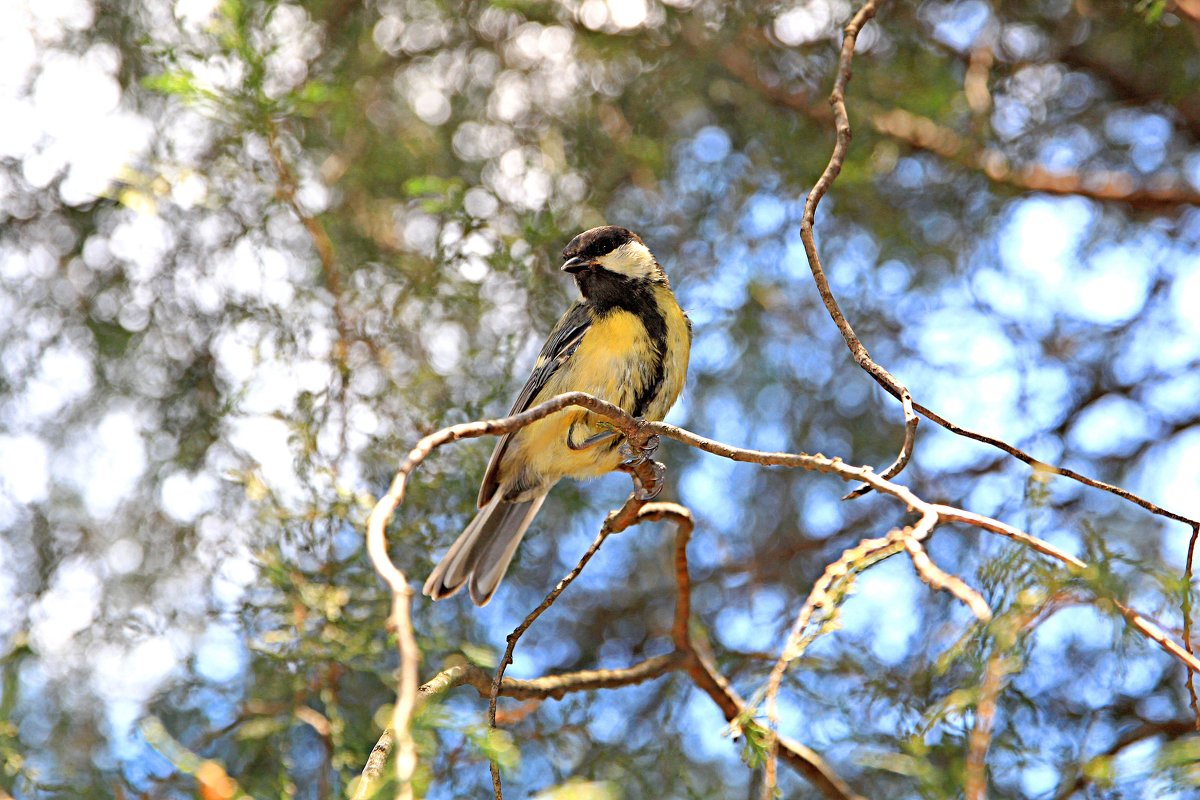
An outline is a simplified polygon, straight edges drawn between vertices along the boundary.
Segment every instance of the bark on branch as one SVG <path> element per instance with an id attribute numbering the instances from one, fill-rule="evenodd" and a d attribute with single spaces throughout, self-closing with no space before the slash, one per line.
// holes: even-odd
<path id="1" fill-rule="evenodd" d="M 662 436 L 734 461 L 811 470 L 867 484 L 880 493 L 895 498 L 921 517 L 918 523 L 889 542 L 909 552 L 918 571 L 934 588 L 948 588 L 975 609 L 987 606 L 965 584 L 954 586 L 956 579 L 922 561 L 923 550 L 906 544 L 905 537 L 921 541 L 941 522 L 957 522 L 1009 538 L 1058 561 L 1073 571 L 1087 569 L 1085 562 L 1004 522 L 953 507 L 924 501 L 907 488 L 875 474 L 871 467 L 850 465 L 837 458 L 799 453 L 767 452 L 745 449 L 715 441 L 669 424 L 635 419 L 618 407 L 581 392 L 562 394 L 519 414 L 504 418 L 453 425 L 423 438 L 403 462 L 386 494 L 378 501 L 369 518 L 367 536 L 368 551 L 375 568 L 392 589 L 393 603 L 389 626 L 396 632 L 401 664 L 391 737 L 398 745 L 397 774 L 402 796 L 411 796 L 411 780 L 416 763 L 416 751 L 409 727 L 418 696 L 417 671 L 420 657 L 411 623 L 411 587 L 387 554 L 386 525 L 402 501 L 410 474 L 438 447 L 457 440 L 509 433 L 571 406 L 584 408 L 606 418 L 638 449 L 654 436 Z M 679 596 L 672 633 L 678 651 L 687 657 L 672 666 L 683 670 L 728 713 L 736 706 L 735 720 L 745 713 L 745 705 L 714 677 L 688 636 L 689 584 L 686 561 L 686 545 L 692 529 L 691 515 L 683 507 L 667 503 L 645 503 L 632 495 L 620 509 L 610 513 L 595 541 L 577 565 L 510 636 L 503 666 L 507 666 L 519 637 L 577 576 L 608 535 L 656 518 L 677 523 L 676 568 Z M 779 736 L 773 746 L 781 759 L 795 766 L 831 798 L 853 797 L 812 752 Z M 1147 618 L 1116 600 L 1109 601 L 1131 626 L 1195 672 L 1200 673 L 1200 662 Z M 355 798 L 368 797 L 392 746 L 385 733 L 363 772 Z M 504 681 L 502 668 L 492 682 L 492 696 L 503 694 Z"/>

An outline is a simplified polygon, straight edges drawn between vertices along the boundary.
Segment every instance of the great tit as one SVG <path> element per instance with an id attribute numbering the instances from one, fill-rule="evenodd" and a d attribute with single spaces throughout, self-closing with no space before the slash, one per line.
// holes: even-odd
<path id="1" fill-rule="evenodd" d="M 640 237 L 623 227 L 603 226 L 579 234 L 563 249 L 561 270 L 573 276 L 581 295 L 554 326 L 526 383 L 509 413 L 516 414 L 560 393 L 584 391 L 615 404 L 636 417 L 661 421 L 679 396 L 687 373 L 691 341 L 691 322 L 679 306 L 664 271 Z M 583 480 L 615 470 L 622 462 L 622 437 L 600 418 L 579 408 L 568 408 L 500 438 L 492 454 L 478 496 L 479 511 L 428 577 L 422 592 L 435 600 L 454 594 L 466 583 L 473 601 L 481 607 L 492 598 L 520 542 L 553 486 L 564 476 Z"/>

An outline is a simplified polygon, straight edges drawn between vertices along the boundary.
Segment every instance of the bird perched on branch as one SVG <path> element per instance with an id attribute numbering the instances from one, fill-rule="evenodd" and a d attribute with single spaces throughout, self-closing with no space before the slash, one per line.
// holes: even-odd
<path id="1" fill-rule="evenodd" d="M 622 227 L 604 226 L 577 235 L 563 251 L 562 271 L 573 275 L 582 295 L 557 322 L 510 414 L 518 413 L 558 394 L 582 390 L 618 406 L 635 417 L 661 421 L 682 391 L 689 360 L 692 324 L 678 304 L 661 266 L 638 235 Z M 552 487 L 563 477 L 590 478 L 618 469 L 628 454 L 621 435 L 602 419 L 582 409 L 570 407 L 500 438 L 490 460 L 478 495 L 478 512 L 425 582 L 423 592 L 435 600 L 449 596 L 468 583 L 472 600 L 481 607 L 490 600 L 506 571 L 521 540 Z"/>

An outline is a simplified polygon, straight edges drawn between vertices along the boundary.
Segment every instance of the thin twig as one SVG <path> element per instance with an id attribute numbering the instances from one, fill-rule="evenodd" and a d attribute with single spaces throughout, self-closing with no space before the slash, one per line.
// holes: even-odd
<path id="1" fill-rule="evenodd" d="M 975 721 L 968 739 L 968 749 L 964 770 L 964 800 L 987 800 L 987 782 L 986 759 L 991 742 L 996 710 L 1005 672 L 1005 663 L 1002 654 L 995 654 L 987 662 L 979 691 L 979 700 L 976 706 Z"/>
<path id="2" fill-rule="evenodd" d="M 1065 477 L 1093 488 L 1108 492 L 1137 505 L 1158 516 L 1185 523 L 1191 526 L 1200 525 L 1200 521 L 1163 508 L 1123 488 L 1094 479 L 1070 469 L 1045 462 L 1003 441 L 960 426 L 944 418 L 914 400 L 913 406 L 916 411 L 936 424 L 957 435 L 995 447 L 1038 471 Z"/>
<path id="3" fill-rule="evenodd" d="M 1183 622 L 1183 629 L 1182 633 L 1185 647 L 1188 653 L 1194 656 L 1191 631 L 1192 622 L 1191 617 L 1193 570 L 1194 558 L 1198 540 L 1200 540 L 1200 523 L 1193 527 L 1189 543 L 1184 576 L 1184 590 L 1182 610 Z M 1196 730 L 1200 732 L 1200 705 L 1194 683 L 1193 673 L 1189 670 L 1186 676 L 1186 684 L 1190 700 L 1190 704 L 1196 723 Z"/>
<path id="4" fill-rule="evenodd" d="M 948 591 L 967 606 L 980 622 L 987 623 L 992 619 L 992 613 L 990 607 L 980 594 L 961 579 L 944 571 L 934 563 L 924 548 L 916 538 L 910 536 L 903 539 L 904 547 L 909 554 L 919 578 L 935 591 L 944 590 Z"/>
<path id="5" fill-rule="evenodd" d="M 902 407 L 905 421 L 904 428 L 904 437 L 900 452 L 894 462 L 887 467 L 880 473 L 880 477 L 889 479 L 899 474 L 907 465 L 912 455 L 915 444 L 915 437 L 919 419 L 914 410 L 911 395 L 907 389 L 903 389 L 901 393 Z M 843 496 L 842 500 L 851 500 L 870 492 L 871 486 L 864 484 Z"/>
<path id="6" fill-rule="evenodd" d="M 858 32 L 875 14 L 878 0 L 869 0 L 846 25 L 835 84 L 829 99 L 833 112 L 836 134 L 835 144 L 828 163 L 807 197 L 800 227 L 800 234 L 810 268 L 821 299 L 857 364 L 883 388 L 903 403 L 908 390 L 888 370 L 874 361 L 843 313 L 830 287 L 816 247 L 814 229 L 816 208 L 843 168 L 852 135 L 845 99 L 845 88 L 851 74 L 851 66 Z M 1035 469 L 1069 478 L 1085 485 L 1111 493 L 1160 516 L 1196 526 L 1200 521 L 1165 509 L 1123 488 L 1091 478 L 1073 470 L 1044 462 L 1003 441 L 957 425 L 917 402 L 912 401 L 912 409 L 952 433 L 995 447 Z M 905 449 L 910 453 L 907 414 L 905 448 L 901 452 L 901 458 L 884 472 L 891 478 L 906 464 Z M 868 490 L 865 486 L 850 493 L 857 497 Z"/>
<path id="7" fill-rule="evenodd" d="M 925 502 L 907 488 L 875 474 L 870 467 L 855 466 L 818 454 L 767 452 L 734 447 L 668 424 L 635 419 L 618 407 L 582 392 L 562 394 L 519 414 L 500 419 L 478 421 L 451 426 L 424 437 L 406 457 L 387 492 L 376 504 L 369 518 L 367 544 L 372 563 L 393 591 L 392 622 L 402 663 L 391 736 L 400 747 L 396 768 L 402 791 L 415 770 L 416 754 L 409 726 L 417 692 L 417 667 L 420 655 L 413 634 L 409 607 L 412 593 L 404 577 L 387 556 L 385 527 L 403 498 L 409 475 L 438 447 L 457 440 L 508 433 L 571 407 L 581 407 L 608 419 L 636 450 L 656 434 L 734 461 L 817 471 L 868 484 L 882 494 L 892 496 L 921 516 L 922 538 L 933 526 L 927 522 L 959 522 L 1010 538 L 1079 571 L 1087 568 L 1086 563 L 1048 543 L 1000 521 L 950 506 Z M 648 504 L 633 497 L 609 516 L 593 549 L 608 535 L 650 518 L 670 518 L 680 524 L 679 514 L 666 508 L 672 504 Z M 1157 625 L 1121 603 L 1111 600 L 1130 625 L 1194 671 L 1200 672 L 1200 661 L 1168 637 Z M 775 749 L 807 777 L 826 788 L 831 797 L 846 797 L 821 777 L 828 767 L 807 762 L 801 750 L 787 750 L 785 738 L 774 736 Z M 904 549 L 903 539 L 913 532 L 894 531 L 884 540 L 866 540 L 861 545 L 879 548 L 849 560 L 857 565 Z M 701 688 L 717 699 L 711 683 L 703 685 L 705 670 L 698 665 L 692 648 L 685 668 Z M 686 616 L 678 607 L 673 638 L 686 626 Z M 677 569 L 686 567 L 685 555 L 678 548 L 687 546 L 685 540 L 677 545 Z M 388 753 L 386 745 L 374 751 L 371 758 L 381 763 Z M 369 788 L 366 769 L 356 798 Z M 595 549 L 568 576 L 572 581 Z M 552 603 L 566 584 L 561 584 L 548 600 Z M 809 609 L 801 625 L 803 631 L 813 611 Z M 816 609 L 817 586 L 809 601 Z M 515 632 L 518 637 L 536 615 Z"/>
<path id="8" fill-rule="evenodd" d="M 814 233 L 815 215 L 819 203 L 840 173 L 848 151 L 852 134 L 845 102 L 845 88 L 851 76 L 852 62 L 858 35 L 864 25 L 875 16 L 879 0 L 868 0 L 845 25 L 837 72 L 829 102 L 833 111 L 835 130 L 835 144 L 828 163 L 806 198 L 800 229 L 800 234 L 808 262 L 821 299 L 859 366 L 898 399 L 907 395 L 907 389 L 889 372 L 874 361 L 844 315 L 828 283 L 816 246 Z M 906 415 L 906 429 L 903 449 L 900 456 L 887 470 L 892 470 L 889 476 L 897 474 L 909 460 L 915 423 L 910 424 Z M 862 496 L 870 487 L 859 487 L 852 496 Z M 764 785 L 764 792 L 775 788 Z"/>
<path id="9" fill-rule="evenodd" d="M 555 601 L 562 592 L 575 580 L 609 535 L 624 530 L 637 519 L 637 513 L 645 503 L 632 492 L 621 508 L 609 514 L 596 537 L 575 566 L 558 583 L 538 606 L 508 635 L 506 649 L 493 680 L 490 694 L 488 718 L 490 728 L 495 729 L 498 698 L 506 667 L 512 663 L 515 646 L 522 635 Z M 502 800 L 502 785 L 498 759 L 492 758 L 490 768 L 495 799 Z"/>

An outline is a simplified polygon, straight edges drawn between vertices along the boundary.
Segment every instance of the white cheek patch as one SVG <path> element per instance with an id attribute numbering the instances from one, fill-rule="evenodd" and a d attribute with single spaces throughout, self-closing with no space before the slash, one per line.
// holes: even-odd
<path id="1" fill-rule="evenodd" d="M 612 272 L 636 278 L 648 278 L 655 273 L 655 261 L 653 256 L 643 243 L 632 241 L 597 259 L 598 263 L 604 268 Z"/>

